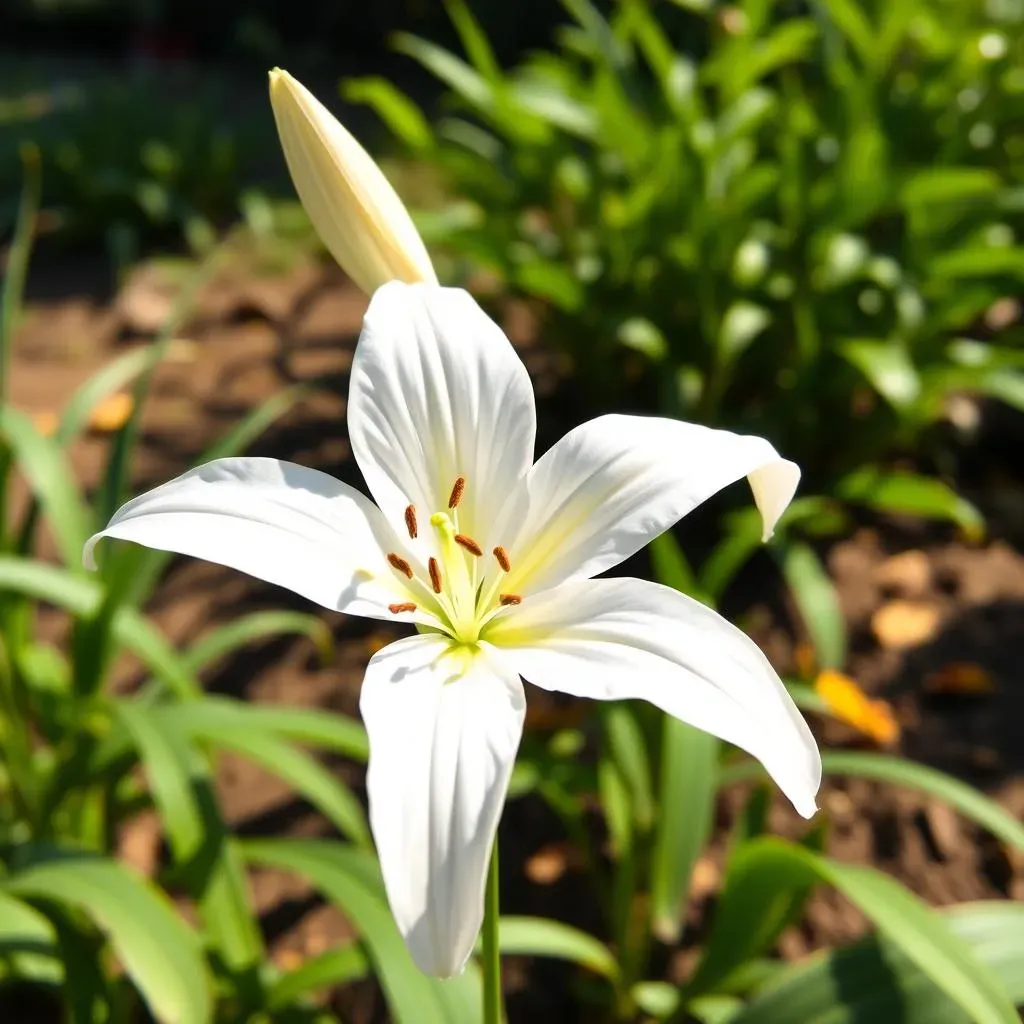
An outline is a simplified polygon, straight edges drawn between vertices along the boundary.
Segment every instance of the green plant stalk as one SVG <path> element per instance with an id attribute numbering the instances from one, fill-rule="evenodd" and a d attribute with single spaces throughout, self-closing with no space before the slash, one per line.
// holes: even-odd
<path id="1" fill-rule="evenodd" d="M 2 752 L 9 769 L 8 775 L 13 802 L 34 831 L 38 824 L 38 781 L 29 738 L 29 723 L 27 703 L 27 696 L 24 692 L 15 666 L 7 649 L 4 634 L 0 631 L 0 712 L 6 720 L 6 733 L 3 737 Z"/>
<path id="2" fill-rule="evenodd" d="M 7 367 L 10 355 L 10 345 L 16 323 L 21 311 L 25 280 L 30 257 L 41 192 L 40 153 L 34 144 L 26 143 L 20 152 L 24 171 L 23 184 L 13 241 L 9 250 L 0 299 L 0 405 L 6 401 Z"/>
<path id="3" fill-rule="evenodd" d="M 488 872 L 485 891 L 485 910 L 482 931 L 483 1005 L 483 1024 L 504 1024 L 505 1017 L 502 993 L 500 966 L 499 925 L 500 904 L 499 895 L 499 864 L 498 841 L 495 836 Z"/>

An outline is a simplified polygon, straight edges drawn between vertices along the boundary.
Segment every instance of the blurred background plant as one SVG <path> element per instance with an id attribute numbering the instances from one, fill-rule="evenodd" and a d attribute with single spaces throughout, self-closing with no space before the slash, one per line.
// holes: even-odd
<path id="1" fill-rule="evenodd" d="M 979 423 L 993 402 L 1024 410 L 1019 292 L 1023 277 L 1024 5 L 1016 0 L 808 0 L 629 0 L 427 5 L 403 1 L 280 11 L 274 6 L 18 0 L 0 15 L 0 35 L 89 44 L 100 61 L 8 54 L 0 90 L 0 238 L 6 238 L 0 337 L 0 1007 L 77 1023 L 348 1020 L 322 997 L 375 977 L 382 997 L 362 1019 L 457 1024 L 479 1020 L 479 972 L 443 984 L 416 973 L 387 911 L 360 798 L 313 751 L 365 763 L 367 743 L 360 724 L 331 710 L 253 704 L 204 692 L 203 679 L 234 652 L 272 636 L 297 635 L 330 659 L 332 634 L 321 618 L 296 610 L 247 612 L 177 651 L 146 614 L 170 560 L 140 547 L 110 546 L 96 575 L 81 570 L 81 543 L 130 491 L 156 372 L 177 353 L 200 292 L 223 272 L 285 274 L 323 253 L 287 184 L 263 91 L 265 67 L 281 62 L 332 82 L 341 66 L 345 101 L 374 111 L 392 138 L 391 169 L 447 281 L 466 284 L 502 318 L 525 317 L 535 346 L 554 357 L 559 426 L 611 408 L 657 412 L 765 435 L 805 469 L 805 485 L 767 550 L 803 623 L 790 692 L 823 730 L 840 721 L 870 743 L 891 747 L 903 727 L 894 709 L 849 679 L 848 618 L 820 554 L 867 516 L 899 514 L 953 525 L 970 544 L 985 534 L 985 492 L 972 504 L 957 485 L 981 449 Z M 759 1024 L 808 1021 L 1009 1022 L 1024 999 L 1024 914 L 1019 903 L 981 899 L 938 914 L 883 872 L 829 856 L 832 810 L 780 840 L 759 768 L 720 743 L 642 706 L 617 706 L 530 723 L 515 775 L 509 815 L 543 814 L 582 879 L 573 926 L 553 917 L 506 915 L 500 937 L 505 954 L 568 961 L 564 999 L 578 1019 Z M 139 256 L 154 256 L 177 296 L 151 340 L 105 358 L 47 426 L 24 411 L 9 371 L 34 239 L 43 256 L 85 251 L 125 281 Z M 1024 831 L 1015 815 L 965 782 L 920 763 L 857 746 L 824 751 L 825 778 L 873 780 L 954 810 L 1016 863 L 1024 850 Z M 732 594 L 761 542 L 755 510 L 713 510 L 684 545 L 668 534 L 650 549 L 650 575 L 716 606 Z M 285 968 L 271 959 L 250 873 L 268 865 L 304 878 L 342 910 L 357 938 Z M 325 820 L 330 838 L 255 838 L 232 831 L 216 787 L 223 750 L 276 775 Z M 774 955 L 818 887 L 835 888 L 874 925 L 870 937 L 794 962 Z M 305 396 L 339 387 L 315 376 L 260 403 L 198 460 L 249 449 Z M 716 903 L 695 918 L 703 851 L 723 826 L 716 809 L 737 783 L 748 789 L 724 839 Z M 164 844 L 142 873 L 118 858 L 126 827 L 155 814 Z M 101 415 L 108 421 L 98 485 L 82 488 L 74 445 Z M 293 315 L 270 316 L 287 363 Z M 344 63 L 324 44 L 347 38 Z"/>

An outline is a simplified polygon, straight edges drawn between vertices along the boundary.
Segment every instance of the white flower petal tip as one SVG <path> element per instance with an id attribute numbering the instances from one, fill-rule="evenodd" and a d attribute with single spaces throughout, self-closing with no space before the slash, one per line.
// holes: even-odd
<path id="1" fill-rule="evenodd" d="M 473 652 L 436 635 L 423 635 L 398 641 L 374 655 L 369 664 L 360 697 L 360 708 L 371 744 L 367 781 L 371 825 L 391 910 L 417 966 L 425 973 L 447 978 L 460 974 L 473 950 L 483 919 L 484 889 L 490 855 L 521 736 L 526 708 L 520 676 L 503 664 L 486 644 Z"/>
<path id="2" fill-rule="evenodd" d="M 762 542 L 767 542 L 773 537 L 776 525 L 795 495 L 801 476 L 801 472 L 797 464 L 781 458 L 777 458 L 749 472 L 748 478 L 756 505 L 761 514 L 763 526 Z"/>
<path id="3" fill-rule="evenodd" d="M 381 285 L 392 280 L 436 283 L 437 279 L 428 252 L 402 202 L 375 162 L 357 141 L 305 87 L 285 71 L 275 67 L 269 74 L 270 99 L 280 139 L 295 188 L 320 238 L 342 268 L 368 296 Z"/>
<path id="4" fill-rule="evenodd" d="M 543 688 L 603 700 L 636 699 L 648 701 L 672 716 L 736 745 L 758 759 L 800 815 L 810 818 L 816 811 L 816 795 L 821 783 L 821 759 L 814 737 L 781 680 L 757 645 L 740 630 L 706 606 L 670 588 L 642 580 L 619 578 L 570 581 L 528 598 L 497 615 L 484 634 L 485 641 L 495 645 L 526 680 Z"/>

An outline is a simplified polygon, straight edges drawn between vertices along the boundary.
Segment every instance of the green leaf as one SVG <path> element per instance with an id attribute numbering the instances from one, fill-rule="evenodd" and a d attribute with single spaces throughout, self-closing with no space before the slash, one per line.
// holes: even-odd
<path id="1" fill-rule="evenodd" d="M 270 729 L 255 729 L 250 718 L 246 729 L 238 729 L 238 724 L 247 716 L 237 716 L 234 720 L 235 728 L 226 729 L 223 703 L 216 709 L 221 713 L 207 714 L 206 700 L 185 706 L 159 709 L 170 726 L 185 729 L 191 737 L 219 748 L 228 749 L 257 764 L 286 782 L 321 811 L 343 834 L 360 846 L 371 846 L 369 831 L 361 806 L 348 787 L 310 756 L 279 737 Z"/>
<path id="2" fill-rule="evenodd" d="M 894 471 L 868 466 L 855 471 L 845 477 L 836 485 L 834 493 L 843 500 L 864 505 L 885 512 L 954 522 L 975 537 L 983 536 L 985 528 L 984 520 L 976 508 L 940 480 L 908 472 Z"/>
<path id="3" fill-rule="evenodd" d="M 369 750 L 367 735 L 361 723 L 349 717 L 315 708 L 305 708 L 277 705 L 248 704 L 221 697 L 207 696 L 200 702 L 187 702 L 163 710 L 163 714 L 173 718 L 181 727 L 196 735 L 211 736 L 217 732 L 252 731 L 265 731 L 315 748 L 328 750 L 364 763 L 368 760 Z"/>
<path id="4" fill-rule="evenodd" d="M 445 0 L 446 10 L 458 34 L 463 47 L 475 69 L 486 79 L 492 83 L 500 83 L 502 79 L 501 69 L 484 31 L 468 6 L 461 0 Z"/>
<path id="5" fill-rule="evenodd" d="M 788 967 L 735 1017 L 731 1024 L 791 1024 L 795 1021 L 827 1021 L 833 1024 L 897 1020 L 902 1024 L 971 1024 L 971 1019 L 913 964 L 893 943 L 876 936 L 850 946 L 826 952 Z M 941 913 L 942 924 L 971 948 L 974 955 L 1000 978 L 1014 1004 L 1024 1005 L 1024 905 L 1008 902 L 970 903 Z"/>
<path id="6" fill-rule="evenodd" d="M 248 901 L 247 885 L 237 848 L 228 835 L 217 806 L 209 764 L 154 709 L 140 705 L 137 701 L 120 701 L 115 704 L 116 711 L 138 749 L 173 852 L 177 873 L 198 903 L 208 939 L 249 998 L 249 1007 L 254 1010 L 261 1001 L 257 970 L 265 955 L 261 935 Z"/>
<path id="7" fill-rule="evenodd" d="M 60 446 L 55 439 L 46 437 L 38 431 L 26 415 L 8 406 L 0 407 L 0 435 L 10 448 L 20 472 L 25 476 L 34 496 L 46 514 L 62 559 L 66 565 L 78 570 L 82 563 L 82 550 L 90 534 L 88 514 L 75 483 L 75 476 Z"/>
<path id="8" fill-rule="evenodd" d="M 167 1024 L 202 1024 L 212 1019 L 211 988 L 199 940 L 159 890 L 113 862 L 69 853 L 64 858 L 35 864 L 6 877 L 0 885 L 7 893 L 42 904 L 52 900 L 82 909 L 108 937 L 117 956 L 156 1017 Z"/>
<path id="9" fill-rule="evenodd" d="M 872 752 L 850 751 L 825 751 L 822 755 L 823 773 L 828 776 L 846 776 L 881 781 L 917 790 L 940 799 L 1005 842 L 1024 850 L 1024 826 L 997 803 L 968 784 L 933 768 L 900 758 Z M 757 761 L 744 761 L 723 768 L 719 777 L 719 785 L 766 777 Z"/>
<path id="10" fill-rule="evenodd" d="M 928 273 L 936 278 L 956 280 L 971 280 L 1001 276 L 1010 277 L 1017 281 L 1024 281 L 1024 246 L 1005 247 L 973 245 L 939 254 L 928 265 Z"/>
<path id="11" fill-rule="evenodd" d="M 323 621 L 313 614 L 288 611 L 260 611 L 238 618 L 201 637 L 182 656 L 182 661 L 189 671 L 197 674 L 211 663 L 248 644 L 286 633 L 293 633 L 307 636 L 315 643 L 321 660 L 325 663 L 329 660 L 333 647 L 333 637 L 331 631 Z"/>
<path id="12" fill-rule="evenodd" d="M 710 835 L 716 794 L 719 745 L 717 738 L 665 714 L 663 718 L 658 810 L 650 871 L 652 930 L 661 941 L 675 944 L 681 935 L 693 867 Z"/>
<path id="13" fill-rule="evenodd" d="M 41 984 L 59 984 L 63 974 L 58 957 L 57 935 L 51 922 L 33 907 L 0 891 L 0 985 L 9 975 Z"/>
<path id="14" fill-rule="evenodd" d="M 838 347 L 839 353 L 858 370 L 862 373 L 878 394 L 898 410 L 905 409 L 915 401 L 921 392 L 921 380 L 904 347 L 897 342 L 862 339 L 843 341 Z"/>
<path id="15" fill-rule="evenodd" d="M 831 21 L 842 32 L 861 61 L 867 67 L 872 67 L 875 62 L 877 47 L 873 28 L 860 4 L 854 0 L 824 0 L 823 4 Z"/>
<path id="16" fill-rule="evenodd" d="M 873 869 L 831 861 L 804 848 L 770 838 L 751 841 L 734 853 L 729 872 L 735 883 L 724 887 L 704 957 L 689 990 L 693 994 L 707 989 L 709 978 L 720 977 L 758 952 L 766 938 L 773 940 L 780 917 L 784 917 L 793 892 L 822 881 L 835 887 L 875 923 L 881 933 L 949 997 L 966 1010 L 975 1024 L 1020 1024 L 1018 1016 L 997 976 L 974 956 L 968 944 L 941 926 L 941 918 L 895 881 Z"/>
<path id="17" fill-rule="evenodd" d="M 493 106 L 494 98 L 493 89 L 486 79 L 464 61 L 442 47 L 407 33 L 399 32 L 392 39 L 394 50 L 412 58 L 470 105 L 480 111 L 487 111 Z"/>
<path id="18" fill-rule="evenodd" d="M 653 823 L 655 815 L 651 769 L 647 751 L 647 744 L 634 709 L 624 702 L 610 704 L 604 710 L 604 723 L 609 751 L 622 780 L 628 790 L 635 824 L 642 831 L 646 831 Z"/>
<path id="19" fill-rule="evenodd" d="M 294 970 L 283 975 L 272 986 L 267 998 L 267 1008 L 272 1011 L 282 1009 L 296 1002 L 307 994 L 329 989 L 364 978 L 371 973 L 371 966 L 360 944 L 353 943 L 328 951 L 307 961 Z"/>
<path id="20" fill-rule="evenodd" d="M 154 360 L 155 350 L 160 346 L 156 344 L 135 349 L 119 356 L 104 366 L 77 389 L 63 410 L 55 436 L 57 441 L 66 448 L 78 438 L 88 425 L 93 409 L 101 402 L 142 373 Z"/>
<path id="21" fill-rule="evenodd" d="M 248 860 L 298 874 L 308 879 L 338 906 L 359 932 L 381 982 L 395 1024 L 470 1024 L 479 1020 L 480 992 L 479 974 L 471 965 L 462 976 L 448 981 L 440 981 L 422 974 L 414 964 L 398 931 L 385 900 L 377 863 L 371 854 L 334 843 L 312 840 L 260 840 L 245 842 L 244 851 Z"/>
<path id="22" fill-rule="evenodd" d="M 41 196 L 41 162 L 39 148 L 33 143 L 26 143 L 20 148 L 23 171 L 23 181 L 13 239 L 8 250 L 0 294 L 0 406 L 5 406 L 7 399 L 7 373 L 14 330 L 21 315 L 25 284 L 35 231 Z"/>
<path id="23" fill-rule="evenodd" d="M 103 602 L 104 591 L 97 580 L 72 574 L 60 568 L 28 559 L 0 556 L 0 586 L 52 604 L 67 611 L 76 617 L 88 618 L 96 614 Z M 110 626 L 115 640 L 140 658 L 149 670 L 173 692 L 183 697 L 193 697 L 202 692 L 197 680 L 186 670 L 177 654 L 145 619 L 131 609 L 122 608 L 114 615 Z"/>
<path id="24" fill-rule="evenodd" d="M 961 204 L 974 200 L 994 196 L 1002 187 L 1001 179 L 995 171 L 978 167 L 944 167 L 918 171 L 911 175 L 904 183 L 900 192 L 901 203 L 911 206 L 941 204 Z"/>
<path id="25" fill-rule="evenodd" d="M 525 955 L 566 960 L 587 968 L 614 982 L 620 977 L 618 963 L 608 947 L 592 936 L 568 925 L 547 918 L 502 916 L 499 925 L 499 944 L 502 955 Z"/>
<path id="26" fill-rule="evenodd" d="M 835 590 L 829 577 L 813 549 L 802 541 L 786 540 L 784 544 L 771 550 L 778 560 L 790 594 L 799 611 L 815 651 L 818 665 L 823 668 L 841 669 L 846 657 L 846 634 L 845 623 Z"/>
<path id="27" fill-rule="evenodd" d="M 379 75 L 348 79 L 341 85 L 341 94 L 346 101 L 369 105 L 385 123 L 391 132 L 413 153 L 426 153 L 434 145 L 434 137 L 428 121 L 420 109 L 410 98 L 387 79 Z"/>

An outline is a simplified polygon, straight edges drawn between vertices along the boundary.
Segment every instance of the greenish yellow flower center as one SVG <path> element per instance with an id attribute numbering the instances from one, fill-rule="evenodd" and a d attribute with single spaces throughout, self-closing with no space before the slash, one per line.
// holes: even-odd
<path id="1" fill-rule="evenodd" d="M 389 553 L 386 558 L 395 572 L 409 581 L 408 588 L 420 599 L 420 603 L 438 616 L 446 632 L 460 644 L 472 645 L 478 642 L 483 627 L 500 607 L 520 604 L 520 595 L 501 592 L 500 581 L 511 569 L 510 555 L 503 546 L 493 548 L 494 565 L 487 559 L 481 546 L 473 537 L 459 530 L 458 509 L 465 492 L 466 480 L 460 476 L 453 485 L 446 510 L 433 513 L 428 520 L 436 543 L 435 553 L 428 557 L 425 573 L 417 573 L 408 559 L 396 553 Z M 410 540 L 419 537 L 419 522 L 415 505 L 408 505 L 403 516 Z M 408 601 L 390 605 L 388 610 L 397 615 L 416 611 L 419 603 Z"/>

